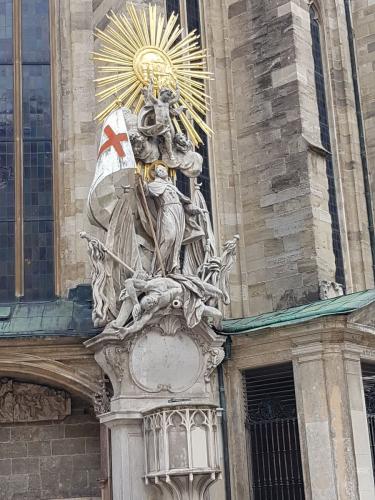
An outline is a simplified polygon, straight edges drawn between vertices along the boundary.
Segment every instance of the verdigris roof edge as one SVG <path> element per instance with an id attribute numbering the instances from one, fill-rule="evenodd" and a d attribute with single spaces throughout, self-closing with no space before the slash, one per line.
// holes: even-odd
<path id="1" fill-rule="evenodd" d="M 338 315 L 349 314 L 375 301 L 375 289 L 371 289 L 331 299 L 322 300 L 301 306 L 297 306 L 289 309 L 266 313 L 245 318 L 233 319 L 228 319 L 223 322 L 224 328 L 222 333 L 227 334 L 235 335 L 272 327 L 280 327 L 304 322 L 321 317 Z"/>

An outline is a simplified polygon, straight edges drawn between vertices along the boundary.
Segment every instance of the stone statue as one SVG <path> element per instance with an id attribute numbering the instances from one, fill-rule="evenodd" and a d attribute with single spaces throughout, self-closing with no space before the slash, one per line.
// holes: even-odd
<path id="1" fill-rule="evenodd" d="M 156 166 L 155 171 L 155 180 L 148 184 L 144 182 L 144 189 L 147 197 L 155 200 L 156 208 L 156 237 L 160 252 L 164 260 L 164 267 L 166 274 L 178 272 L 180 269 L 180 254 L 182 243 L 186 244 L 203 237 L 203 231 L 194 219 L 194 216 L 201 213 L 201 209 L 193 205 L 190 199 L 180 192 L 176 186 L 172 183 L 168 176 L 168 169 L 162 164 Z M 153 270 L 153 274 L 158 275 L 162 274 L 162 270 L 157 258 L 155 256 Z"/>
<path id="2" fill-rule="evenodd" d="M 187 138 L 185 134 L 179 132 L 174 135 L 173 143 L 174 157 L 173 167 L 177 170 L 179 170 L 186 176 L 192 178 L 198 177 L 202 172 L 203 159 L 201 155 L 193 150 L 193 143 Z M 168 155 L 162 147 L 162 159 L 168 162 Z"/>
<path id="3" fill-rule="evenodd" d="M 214 255 L 210 258 L 204 261 L 198 270 L 198 276 L 205 282 L 209 282 L 218 287 L 223 292 L 223 303 L 227 305 L 230 303 L 229 288 L 229 275 L 232 269 L 236 259 L 237 246 L 239 239 L 239 235 L 235 235 L 232 240 L 228 240 L 224 245 L 223 250 L 223 254 L 220 256 Z"/>
<path id="4" fill-rule="evenodd" d="M 319 283 L 319 292 L 320 300 L 324 300 L 337 297 L 344 295 L 344 292 L 343 285 L 339 284 L 339 283 L 327 280 L 321 280 Z"/>
<path id="5" fill-rule="evenodd" d="M 180 113 L 181 109 L 172 109 L 172 106 L 177 103 L 180 98 L 180 92 L 177 86 L 175 96 L 170 88 L 161 88 L 157 99 L 153 94 L 153 80 L 151 80 L 149 86 L 144 89 L 143 93 L 145 101 L 145 105 L 141 110 L 139 115 L 138 126 L 139 131 L 145 135 L 153 137 L 162 136 L 164 139 L 166 150 L 171 161 L 175 159 L 172 148 L 175 131 L 172 123 L 171 116 L 176 116 Z M 151 112 L 153 116 L 150 116 Z"/>
<path id="6" fill-rule="evenodd" d="M 159 159 L 159 148 L 156 139 L 152 137 L 147 137 L 139 132 L 136 128 L 130 131 L 129 136 L 135 158 L 144 162 L 145 163 L 153 163 Z"/>
<path id="7" fill-rule="evenodd" d="M 111 327 L 120 328 L 122 337 L 141 330 L 158 313 L 166 314 L 175 309 L 182 309 L 188 327 L 193 328 L 201 321 L 202 317 L 211 317 L 215 327 L 219 330 L 222 316 L 217 308 L 206 305 L 207 301 L 212 298 L 216 299 L 222 297 L 222 293 L 219 289 L 192 276 L 188 277 L 179 274 L 153 278 L 138 273 L 135 277 L 127 280 L 120 297 L 123 302 L 119 315 L 116 320 L 111 323 Z M 129 319 L 131 313 L 135 322 L 123 328 Z"/>
<path id="8" fill-rule="evenodd" d="M 105 327 L 104 331 L 119 330 L 122 336 L 137 332 L 150 322 L 153 317 L 173 312 L 184 317 L 188 328 L 194 328 L 202 321 L 211 318 L 216 329 L 220 328 L 221 314 L 218 308 L 219 301 L 229 304 L 228 278 L 235 260 L 238 235 L 226 243 L 221 257 L 216 251 L 216 243 L 207 205 L 196 181 L 191 198 L 182 193 L 169 176 L 174 169 L 191 178 L 196 178 L 202 171 L 202 156 L 194 151 L 192 143 L 183 132 L 175 132 L 172 120 L 183 108 L 173 108 L 181 96 L 179 89 L 174 93 L 171 89 L 161 88 L 158 97 L 153 96 L 154 86 L 152 80 L 143 90 L 145 102 L 138 115 L 123 109 L 116 110 L 107 117 L 103 125 L 95 176 L 89 195 L 88 210 L 91 223 L 105 231 L 105 243 L 82 232 L 81 237 L 87 240 L 92 269 L 93 305 L 92 317 L 95 327 Z"/>

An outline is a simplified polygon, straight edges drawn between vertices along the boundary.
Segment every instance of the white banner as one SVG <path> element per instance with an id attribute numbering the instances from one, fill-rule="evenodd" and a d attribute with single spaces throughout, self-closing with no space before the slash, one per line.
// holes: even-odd
<path id="1" fill-rule="evenodd" d="M 122 109 L 118 109 L 110 114 L 106 119 L 103 125 L 94 180 L 91 186 L 88 198 L 88 216 L 92 224 L 107 230 L 112 215 L 118 199 L 114 188 L 129 185 L 133 186 L 136 163 L 128 135 L 127 127 Z"/>

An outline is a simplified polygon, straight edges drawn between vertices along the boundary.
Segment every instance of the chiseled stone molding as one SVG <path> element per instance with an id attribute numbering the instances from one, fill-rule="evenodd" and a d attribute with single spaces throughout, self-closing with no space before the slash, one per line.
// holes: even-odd
<path id="1" fill-rule="evenodd" d="M 98 381 L 101 377 L 96 375 L 97 367 L 92 363 L 89 364 L 80 357 L 78 363 L 77 361 L 80 351 L 74 351 L 71 356 L 68 353 L 68 348 L 63 362 L 56 359 L 60 346 L 54 347 L 48 346 L 48 350 L 44 351 L 47 346 L 38 346 L 39 351 L 43 352 L 43 357 L 28 353 L 30 352 L 34 353 L 35 349 L 30 346 L 25 346 L 9 349 L 6 347 L 0 350 L 0 376 L 7 377 L 9 373 L 14 377 L 25 380 L 41 382 L 48 385 L 60 387 L 70 393 L 74 393 L 86 399 L 93 400 L 95 395 L 100 389 L 100 385 Z"/>

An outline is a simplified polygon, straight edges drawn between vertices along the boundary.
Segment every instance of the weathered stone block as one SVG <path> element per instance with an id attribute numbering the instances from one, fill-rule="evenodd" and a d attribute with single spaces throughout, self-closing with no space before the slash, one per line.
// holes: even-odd
<path id="1" fill-rule="evenodd" d="M 0 443 L 0 459 L 3 458 L 7 458 L 26 457 L 27 455 L 27 448 L 26 443 L 22 442 L 11 442 L 7 443 Z"/>
<path id="2" fill-rule="evenodd" d="M 23 442 L 28 441 L 35 441 L 39 440 L 40 436 L 41 427 L 37 426 L 33 426 L 18 426 L 12 427 L 11 432 L 11 441 L 21 441 Z"/>
<path id="3" fill-rule="evenodd" d="M 28 474 L 35 473 L 39 472 L 39 459 L 37 458 L 16 458 L 12 460 L 12 473 L 13 475 L 18 474 Z"/>
<path id="4" fill-rule="evenodd" d="M 97 436 L 99 432 L 99 423 L 82 423 L 84 424 L 67 425 L 65 428 L 65 437 L 69 438 L 80 437 L 88 437 Z"/>
<path id="5" fill-rule="evenodd" d="M 47 456 L 51 455 L 51 442 L 49 441 L 42 441 L 38 442 L 31 442 L 27 443 L 28 456 Z"/>
<path id="6" fill-rule="evenodd" d="M 73 466 L 74 470 L 81 470 L 98 469 L 100 466 L 100 454 L 89 454 L 85 455 L 79 456 L 74 456 L 73 459 Z"/>
<path id="7" fill-rule="evenodd" d="M 100 452 L 100 440 L 99 436 L 97 437 L 92 437 L 86 438 L 86 453 L 96 453 Z"/>
<path id="8" fill-rule="evenodd" d="M 52 442 L 52 455 L 64 455 L 85 454 L 85 438 L 70 438 L 66 439 L 54 440 Z"/>
<path id="9" fill-rule="evenodd" d="M 8 427 L 2 427 L 4 428 L 0 428 L 0 442 L 6 442 L 10 440 L 10 428 Z"/>
<path id="10" fill-rule="evenodd" d="M 1 459 L 0 462 L 0 476 L 10 475 L 11 473 L 11 460 L 9 459 Z"/>

